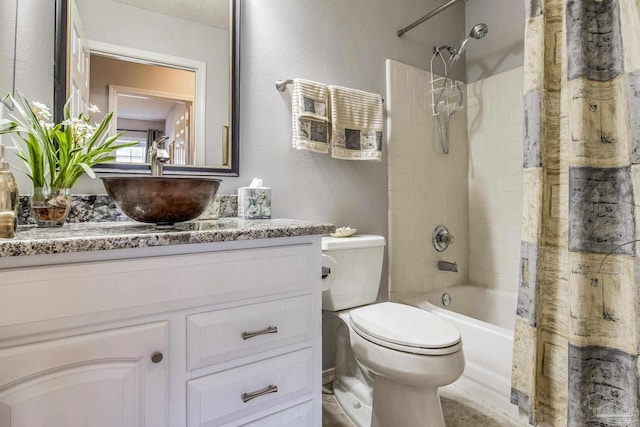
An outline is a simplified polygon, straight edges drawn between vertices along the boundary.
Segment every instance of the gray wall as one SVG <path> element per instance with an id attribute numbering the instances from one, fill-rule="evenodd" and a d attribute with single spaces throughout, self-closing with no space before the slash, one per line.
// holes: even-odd
<path id="1" fill-rule="evenodd" d="M 297 77 L 385 94 L 385 58 L 391 58 L 422 68 L 427 68 L 432 46 L 457 37 L 464 32 L 463 6 L 459 5 L 443 14 L 441 20 L 432 20 L 401 38 L 396 37 L 396 31 L 437 6 L 441 0 L 410 0 L 399 2 L 392 0 L 269 0 L 243 0 L 241 75 L 241 178 L 225 180 L 223 190 L 234 191 L 236 187 L 247 184 L 254 175 L 265 179 L 265 184 L 273 188 L 273 215 L 326 221 L 358 228 L 361 232 L 387 235 L 387 171 L 386 152 L 382 163 L 335 160 L 326 155 L 293 150 L 291 144 L 289 92 L 280 93 L 273 87 L 276 80 Z M 386 279 L 379 295 L 386 300 Z"/>
<path id="2" fill-rule="evenodd" d="M 15 48 L 17 0 L 4 0 L 0 2 L 0 99 L 5 93 L 13 91 L 14 60 Z"/>
<path id="3" fill-rule="evenodd" d="M 18 13 L 16 43 L 16 71 L 15 80 L 16 88 L 22 91 L 28 98 L 52 105 L 53 95 L 53 55 L 54 41 L 53 37 L 54 27 L 53 17 L 54 13 L 54 2 L 50 0 L 20 0 L 18 4 Z"/>
<path id="4" fill-rule="evenodd" d="M 474 24 L 484 22 L 489 26 L 489 34 L 483 39 L 478 41 L 472 40 L 466 51 L 467 82 L 473 82 L 523 65 L 524 39 L 524 0 L 468 0 L 466 4 L 466 32 L 468 33 Z"/>
<path id="5" fill-rule="evenodd" d="M 41 102 L 51 106 L 53 102 L 53 75 L 54 59 L 53 55 L 54 43 L 54 2 L 50 0 L 19 0 L 18 7 L 16 43 L 15 78 L 15 87 L 23 93 L 28 99 Z M 28 193 L 31 189 L 31 182 L 24 174 L 13 171 L 21 193 Z M 7 159 L 11 164 L 22 166 L 20 160 L 14 155 L 13 151 L 7 151 Z M 7 135 L 0 137 L 0 142 L 6 146 L 13 146 Z M 5 87 L 0 87 L 3 95 L 9 90 Z"/>

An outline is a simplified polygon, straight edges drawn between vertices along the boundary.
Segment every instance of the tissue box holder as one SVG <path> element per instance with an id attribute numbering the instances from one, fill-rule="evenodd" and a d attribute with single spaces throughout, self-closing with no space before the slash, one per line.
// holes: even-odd
<path id="1" fill-rule="evenodd" d="M 238 190 L 238 217 L 248 219 L 266 219 L 271 218 L 271 189 L 264 187 L 255 188 L 247 187 L 240 187 Z"/>

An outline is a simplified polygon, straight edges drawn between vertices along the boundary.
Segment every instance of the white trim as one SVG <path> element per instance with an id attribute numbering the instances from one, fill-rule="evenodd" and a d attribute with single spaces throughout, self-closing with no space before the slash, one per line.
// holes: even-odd
<path id="1" fill-rule="evenodd" d="M 194 126 L 195 142 L 195 157 L 197 158 L 200 152 L 205 153 L 206 84 L 206 62 L 149 51 L 92 40 L 88 40 L 89 52 L 117 58 L 123 58 L 137 62 L 168 66 L 186 70 L 190 70 L 196 72 L 196 82 L 194 106 L 195 108 L 195 114 L 192 121 Z M 111 104 L 111 88 L 109 104 Z M 137 88 L 135 92 L 141 92 Z"/>
<path id="2" fill-rule="evenodd" d="M 167 92 L 149 89 L 116 85 L 108 85 L 109 91 L 109 99 L 108 108 L 117 118 L 117 112 L 118 108 L 117 101 L 117 95 L 122 93 L 127 94 L 143 95 L 155 98 L 159 98 L 178 101 L 182 101 L 194 103 L 194 97 L 177 93 Z M 114 136 L 117 130 L 112 129 Z"/>
<path id="3" fill-rule="evenodd" d="M 142 88 L 117 85 L 108 85 L 110 90 L 109 108 L 111 105 L 111 93 L 112 91 L 118 94 L 125 93 L 123 94 L 142 95 L 155 98 L 164 98 L 179 101 L 192 102 L 196 101 L 193 96 L 178 93 Z M 113 106 L 118 107 L 115 103 Z"/>

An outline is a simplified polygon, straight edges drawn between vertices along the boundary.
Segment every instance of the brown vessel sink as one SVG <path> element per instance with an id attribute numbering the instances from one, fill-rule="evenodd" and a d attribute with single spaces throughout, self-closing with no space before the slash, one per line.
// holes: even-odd
<path id="1" fill-rule="evenodd" d="M 163 176 L 159 177 L 138 175 L 140 176 L 119 176 L 101 177 L 106 191 L 123 213 L 137 221 L 162 225 L 168 225 L 195 219 L 203 213 L 214 197 L 222 180 L 204 177 Z"/>

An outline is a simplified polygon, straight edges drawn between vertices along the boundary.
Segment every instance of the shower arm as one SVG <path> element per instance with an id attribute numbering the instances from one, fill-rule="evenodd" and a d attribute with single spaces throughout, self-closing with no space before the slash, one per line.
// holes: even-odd
<path id="1" fill-rule="evenodd" d="M 451 0 L 446 3 L 440 6 L 422 17 L 411 24 L 401 29 L 397 32 L 398 37 L 400 37 L 407 32 L 426 21 L 431 18 L 437 15 L 450 7 L 463 0 Z"/>

